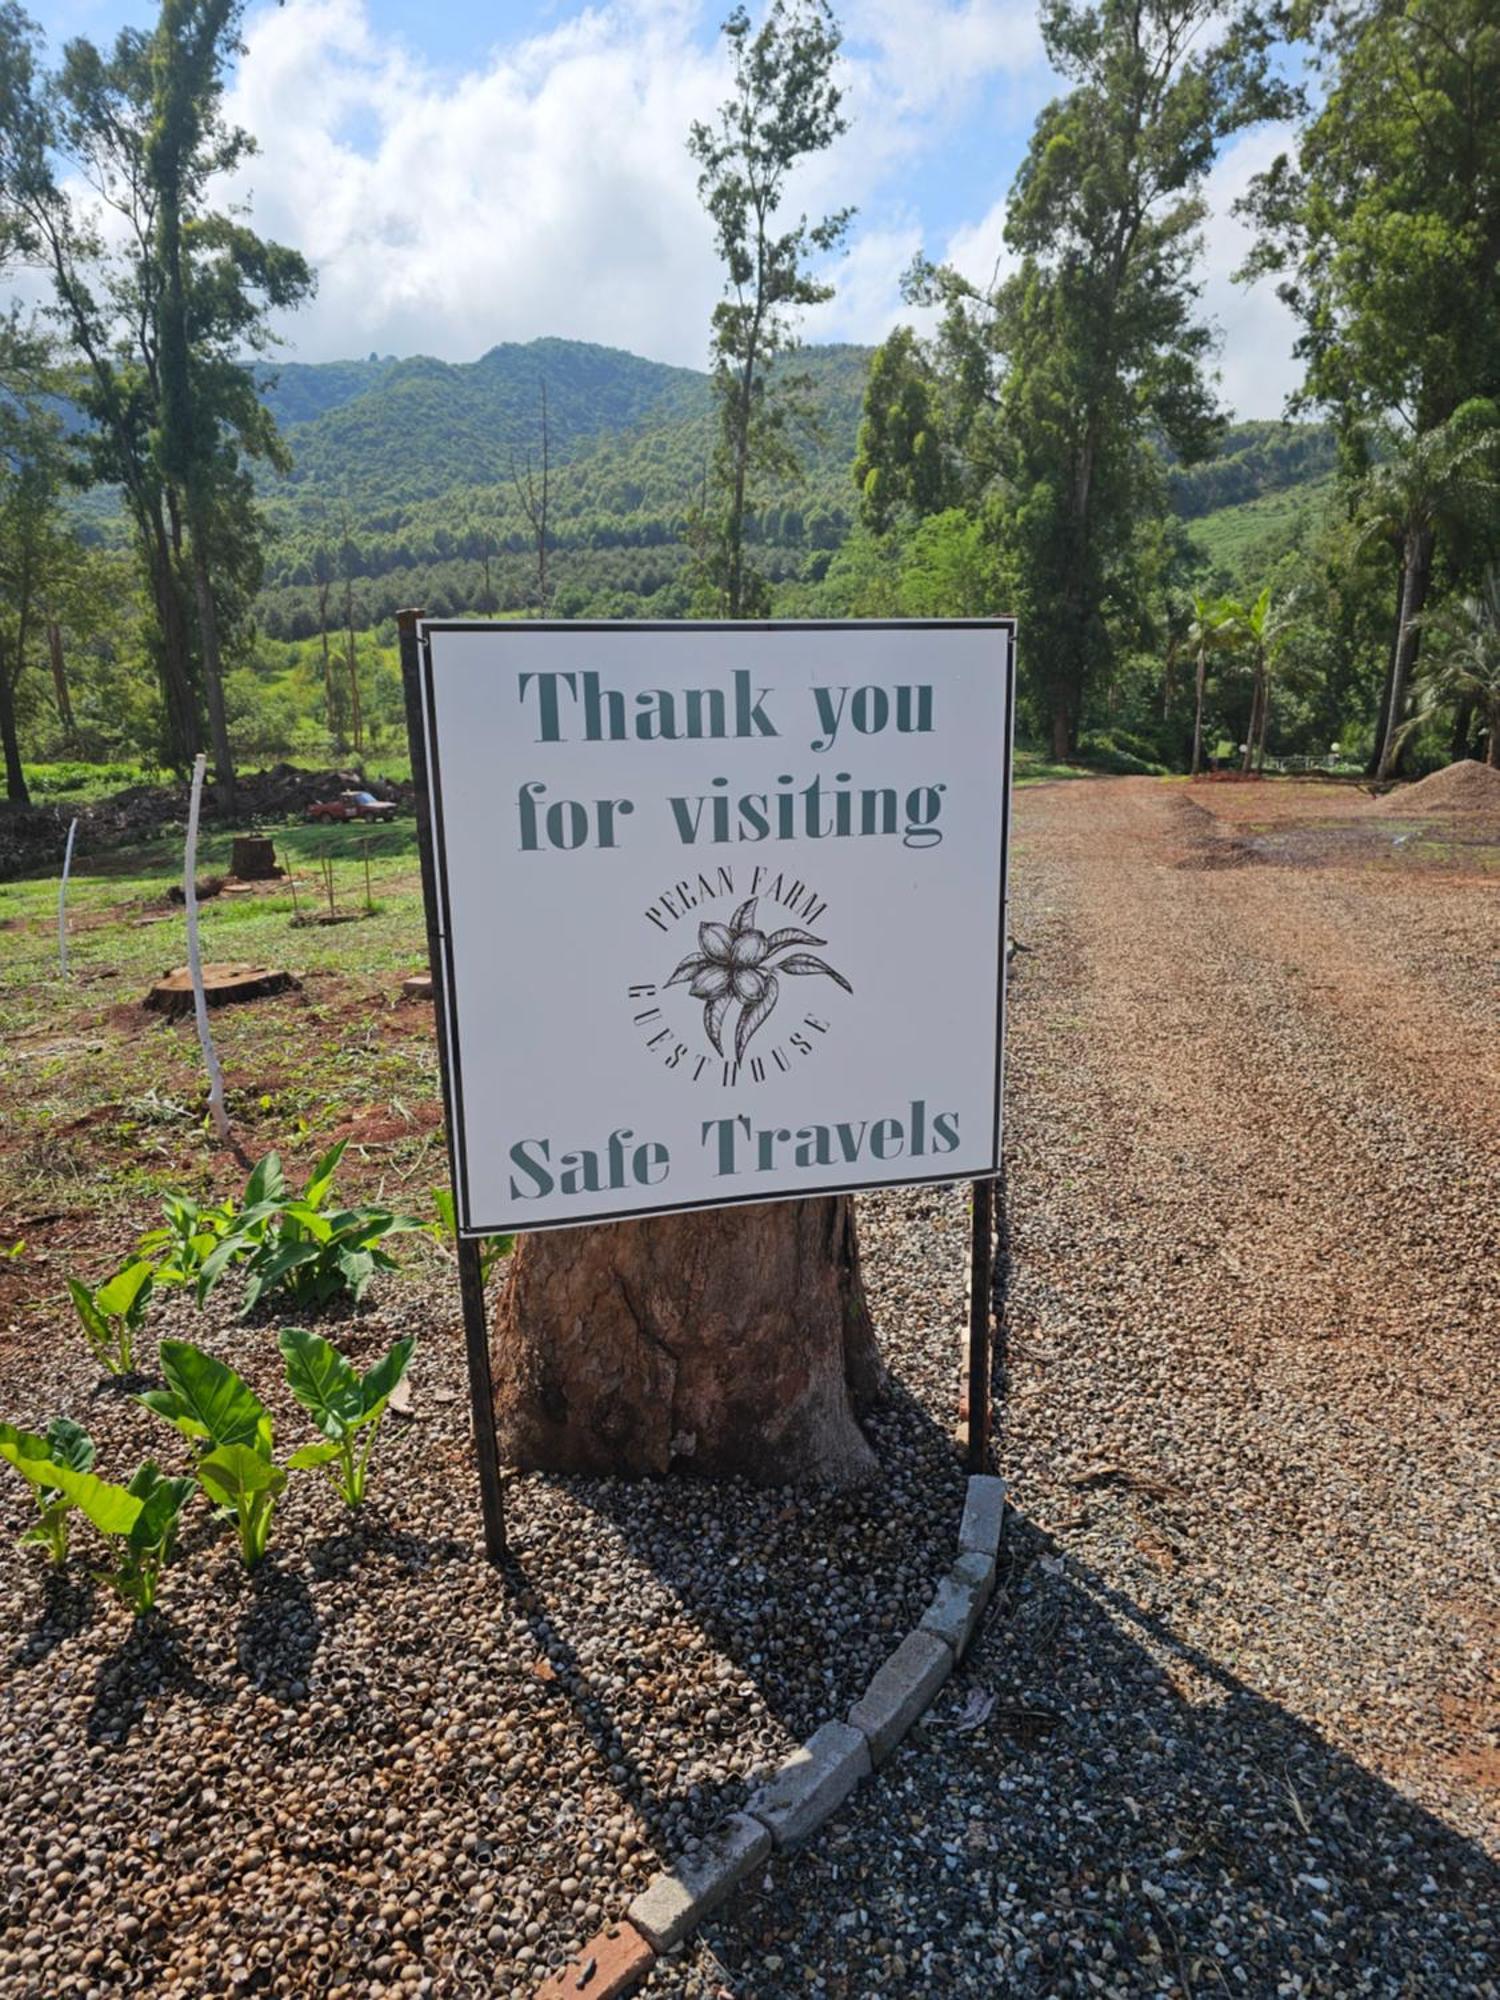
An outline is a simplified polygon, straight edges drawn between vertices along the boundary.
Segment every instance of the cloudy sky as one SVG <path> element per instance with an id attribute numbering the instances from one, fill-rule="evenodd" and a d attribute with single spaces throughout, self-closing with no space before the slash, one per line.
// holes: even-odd
<path id="1" fill-rule="evenodd" d="M 287 356 L 304 360 L 419 351 L 467 361 L 498 342 L 552 334 L 626 347 L 648 357 L 701 367 L 718 274 L 683 141 L 692 118 L 709 115 L 727 80 L 716 31 L 729 0 L 608 0 L 586 7 L 562 0 L 289 0 L 251 7 L 230 110 L 261 142 L 236 194 L 251 196 L 256 228 L 302 249 L 319 271 L 318 299 L 286 324 Z M 833 273 L 839 296 L 806 324 L 809 338 L 876 341 L 902 316 L 898 278 L 917 250 L 987 278 L 999 257 L 1003 199 L 1038 109 L 1055 91 L 1027 0 L 845 0 L 846 90 L 852 130 L 798 185 L 808 210 L 857 205 L 849 252 Z M 1242 416 L 1276 416 L 1294 379 L 1289 318 L 1265 285 L 1249 293 L 1229 281 L 1246 239 L 1228 211 L 1246 181 L 1286 140 L 1267 128 L 1244 136 L 1223 155 L 1209 189 L 1205 309 L 1223 331 L 1223 399 Z M 75 33 L 99 39 L 154 16 L 149 0 L 30 0 L 53 49 Z"/>

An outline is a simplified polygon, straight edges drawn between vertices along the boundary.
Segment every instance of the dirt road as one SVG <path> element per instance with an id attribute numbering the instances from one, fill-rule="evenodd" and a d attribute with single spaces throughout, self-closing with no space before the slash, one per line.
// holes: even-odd
<path id="1" fill-rule="evenodd" d="M 1310 827 L 1286 865 L 1281 828 L 1299 812 L 1297 790 L 1207 791 L 1212 815 L 1180 788 L 1123 781 L 1026 800 L 1016 867 L 1023 941 L 1011 1092 L 1017 1256 L 1008 1447 L 1018 1488 L 1117 1584 L 1169 1609 L 1180 1634 L 1386 1777 L 1470 1828 L 1496 1824 L 1496 1657 L 1497 1441 L 1500 1437 L 1500 878 L 1395 864 Z"/>

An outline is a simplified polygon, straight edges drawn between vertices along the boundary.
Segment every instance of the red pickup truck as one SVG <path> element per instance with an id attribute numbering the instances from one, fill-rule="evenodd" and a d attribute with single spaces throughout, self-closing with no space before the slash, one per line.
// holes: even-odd
<path id="1" fill-rule="evenodd" d="M 346 790 L 335 799 L 309 805 L 306 812 L 307 819 L 315 821 L 387 821 L 396 818 L 398 808 L 395 802 L 382 800 L 368 791 Z"/>

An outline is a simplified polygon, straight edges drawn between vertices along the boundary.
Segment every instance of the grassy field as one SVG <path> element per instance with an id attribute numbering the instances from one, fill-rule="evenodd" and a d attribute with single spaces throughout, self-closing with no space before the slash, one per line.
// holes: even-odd
<path id="1" fill-rule="evenodd" d="M 1282 545 L 1299 522 L 1311 519 L 1325 504 L 1332 480 L 1326 479 L 1268 494 L 1239 505 L 1223 508 L 1187 524 L 1190 539 L 1212 563 L 1242 581 L 1247 565 L 1253 568 L 1258 554 L 1268 544 Z"/>
<path id="2" fill-rule="evenodd" d="M 153 980 L 186 959 L 185 919 L 168 892 L 180 879 L 181 849 L 165 842 L 79 863 L 68 895 L 68 978 L 59 978 L 56 879 L 0 883 L 7 975 L 0 997 L 0 1093 L 5 1105 L 0 1156 L 0 1249 L 26 1235 L 37 1214 L 97 1223 L 99 1264 L 109 1260 L 116 1211 L 140 1224 L 142 1205 L 167 1189 L 228 1190 L 243 1175 L 205 1133 L 206 1080 L 191 1019 L 167 1020 L 140 1005 Z M 401 1000 L 401 979 L 427 960 L 414 821 L 367 829 L 290 824 L 272 831 L 291 881 L 201 905 L 204 957 L 286 968 L 299 988 L 270 1000 L 215 1010 L 212 1020 L 236 1133 L 252 1158 L 272 1149 L 309 1159 L 336 1135 L 351 1138 L 345 1177 L 354 1193 L 389 1192 L 441 1182 L 447 1171 L 438 1137 L 439 1085 L 429 1006 Z M 210 836 L 203 845 L 199 878 L 227 868 L 229 836 Z M 329 913 L 324 863 L 331 862 L 338 924 L 313 920 Z M 365 845 L 373 910 L 366 912 Z"/>

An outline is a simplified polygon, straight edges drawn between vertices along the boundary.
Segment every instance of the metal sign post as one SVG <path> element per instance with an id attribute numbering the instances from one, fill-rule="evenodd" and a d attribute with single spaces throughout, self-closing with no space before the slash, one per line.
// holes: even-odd
<path id="1" fill-rule="evenodd" d="M 456 1245 L 467 1360 L 474 1445 L 479 1476 L 486 1556 L 495 1565 L 503 1564 L 507 1552 L 480 1241 L 459 1234 Z M 397 612 L 401 666 L 414 795 L 435 1022 L 442 1047 L 448 1018 L 445 970 L 430 819 L 430 801 L 421 692 L 419 609 L 404 609 Z M 455 1162 L 456 1132 L 449 1080 L 450 1068 L 445 1049 L 440 1063 L 451 1186 L 457 1186 Z"/>
<path id="2" fill-rule="evenodd" d="M 972 1183 L 972 1216 L 970 1262 L 967 1388 L 968 1405 L 966 1467 L 971 1475 L 987 1471 L 990 1439 L 991 1360 L 991 1295 L 993 1279 L 994 1181 L 983 1178 Z"/>

